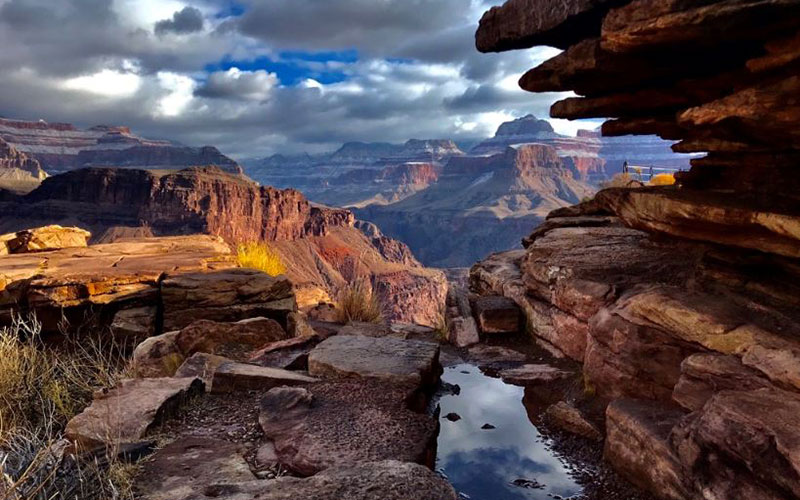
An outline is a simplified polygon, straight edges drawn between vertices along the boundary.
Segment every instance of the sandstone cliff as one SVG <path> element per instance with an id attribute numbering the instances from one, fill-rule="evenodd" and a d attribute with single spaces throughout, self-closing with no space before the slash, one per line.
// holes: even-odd
<path id="1" fill-rule="evenodd" d="M 228 174 L 215 167 L 203 167 L 168 173 L 129 169 L 83 169 L 47 178 L 33 193 L 0 202 L 0 234 L 53 224 L 86 228 L 94 234 L 93 242 L 108 243 L 141 237 L 205 234 L 221 237 L 230 245 L 253 241 L 269 241 L 280 254 L 304 307 L 335 299 L 337 292 L 350 282 L 367 281 L 376 290 L 394 287 L 398 293 L 380 295 L 389 320 L 435 325 L 446 291 L 446 281 L 441 273 L 422 268 L 405 245 L 375 232 L 369 237 L 356 228 L 353 214 L 349 211 L 313 205 L 298 191 L 261 186 L 243 176 Z"/>
<path id="2" fill-rule="evenodd" d="M 540 0 L 510 0 L 486 13 L 476 36 L 479 50 L 496 51 L 551 45 L 565 50 L 521 77 L 521 87 L 531 91 L 573 91 L 578 95 L 553 104 L 551 115 L 564 119 L 611 117 L 602 127 L 603 135 L 654 134 L 677 142 L 674 151 L 709 153 L 692 161 L 692 171 L 678 176 L 678 185 L 659 188 L 605 190 L 580 206 L 557 210 L 524 241 L 526 249 L 493 255 L 471 269 L 472 287 L 478 292 L 510 296 L 526 313 L 529 332 L 542 346 L 582 363 L 587 389 L 607 401 L 605 458 L 631 481 L 662 499 L 713 498 L 717 500 L 800 498 L 800 467 L 794 443 L 800 442 L 800 425 L 796 417 L 800 404 L 800 305 L 796 288 L 800 253 L 800 214 L 795 177 L 789 169 L 798 166 L 798 108 L 800 2 L 773 0 L 755 2 L 620 0 L 548 2 Z"/>
<path id="3" fill-rule="evenodd" d="M 19 151 L 38 161 L 44 170 L 52 174 L 87 167 L 116 167 L 172 170 L 195 166 L 215 165 L 231 173 L 241 173 L 240 166 L 211 146 L 195 148 L 174 144 L 167 141 L 151 140 L 136 136 L 126 127 L 98 126 L 83 131 L 70 124 L 48 123 L 43 121 L 33 122 L 0 118 L 0 137 Z"/>

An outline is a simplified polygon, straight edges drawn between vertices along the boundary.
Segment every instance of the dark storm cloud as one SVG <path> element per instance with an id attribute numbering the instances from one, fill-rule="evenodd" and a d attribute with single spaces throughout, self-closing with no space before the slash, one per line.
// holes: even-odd
<path id="1" fill-rule="evenodd" d="M 402 142 L 409 138 L 446 137 L 469 139 L 490 135 L 501 119 L 533 112 L 542 117 L 553 98 L 532 96 L 507 84 L 535 63 L 536 51 L 483 55 L 474 50 L 474 32 L 481 12 L 491 4 L 482 0 L 170 0 L 168 11 L 161 0 L 0 0 L 0 115 L 36 120 L 67 121 L 84 127 L 103 123 L 130 125 L 136 133 L 195 145 L 214 144 L 228 154 L 243 156 L 266 155 L 277 151 L 322 150 L 350 140 Z M 300 51 L 291 56 L 301 61 L 291 79 L 284 79 L 278 69 L 259 65 L 259 61 L 286 62 L 286 51 Z M 113 93 L 114 87 L 119 77 L 129 78 L 130 92 Z M 342 77 L 323 85 L 311 80 L 332 72 Z M 324 56 L 351 50 L 357 57 Z M 239 66 L 220 62 L 241 61 Z"/>
<path id="2" fill-rule="evenodd" d="M 168 33 L 185 34 L 197 32 L 202 30 L 204 26 L 204 20 L 202 12 L 198 9 L 193 7 L 186 7 L 180 11 L 174 13 L 172 19 L 167 19 L 159 21 L 155 24 L 154 30 L 156 34 L 164 34 Z"/>

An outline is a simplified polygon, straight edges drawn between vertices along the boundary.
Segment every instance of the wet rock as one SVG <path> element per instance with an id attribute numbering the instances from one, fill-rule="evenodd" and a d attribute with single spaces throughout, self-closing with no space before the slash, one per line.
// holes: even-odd
<path id="1" fill-rule="evenodd" d="M 182 329 L 174 340 L 185 357 L 200 352 L 223 356 L 239 361 L 245 361 L 250 357 L 253 351 L 269 343 L 286 339 L 288 335 L 284 329 L 274 320 L 266 318 L 252 318 L 233 323 L 223 323 L 207 320 L 197 321 Z"/>
<path id="2" fill-rule="evenodd" d="M 450 413 L 445 416 L 445 418 L 448 420 L 452 422 L 455 422 L 461 420 L 461 416 L 456 413 Z"/>
<path id="3" fill-rule="evenodd" d="M 476 319 L 481 332 L 485 334 L 502 333 L 515 333 L 519 331 L 522 324 L 520 310 L 514 301 L 506 297 L 492 296 L 477 297 L 472 303 Z"/>
<path id="4" fill-rule="evenodd" d="M 438 381 L 441 370 L 439 362 L 439 346 L 429 342 L 397 339 L 389 337 L 377 338 L 358 336 L 339 336 L 328 338 L 312 350 L 309 356 L 309 373 L 313 376 L 328 378 L 355 377 L 379 379 L 394 383 L 412 385 L 416 387 L 433 385 Z"/>
<path id="5" fill-rule="evenodd" d="M 504 382 L 517 385 L 540 384 L 553 382 L 574 376 L 574 373 L 548 365 L 542 364 L 527 364 L 517 368 L 502 370 L 499 374 Z"/>
<path id="6" fill-rule="evenodd" d="M 493 425 L 488 423 L 486 423 L 480 428 L 483 430 L 492 430 L 497 428 Z"/>
<path id="7" fill-rule="evenodd" d="M 262 400 L 259 421 L 266 436 L 273 441 L 280 461 L 301 474 L 310 475 L 331 467 L 375 460 L 393 459 L 411 462 L 425 463 L 432 458 L 429 451 L 435 440 L 437 422 L 428 415 L 412 412 L 405 405 L 408 389 L 372 380 L 361 380 L 317 384 L 304 388 L 273 388 Z"/>
<path id="8" fill-rule="evenodd" d="M 135 376 L 141 378 L 172 377 L 176 371 L 185 361 L 185 357 L 174 340 L 180 332 L 171 332 L 158 336 L 149 338 L 137 346 L 132 356 L 132 369 Z"/>
<path id="9" fill-rule="evenodd" d="M 265 390 L 273 387 L 284 386 L 303 385 L 317 382 L 319 380 L 296 372 L 241 363 L 230 362 L 221 364 L 214 373 L 211 389 L 212 393 L 224 393 L 239 390 Z"/>
<path id="10" fill-rule="evenodd" d="M 71 248 L 85 248 L 91 236 L 91 232 L 75 227 L 64 227 L 55 225 L 23 230 L 12 234 L 0 235 L 0 255 L 21 254 L 48 251 Z"/>
<path id="11" fill-rule="evenodd" d="M 114 388 L 106 392 L 97 394 L 91 405 L 80 414 L 69 421 L 64 435 L 82 448 L 89 449 L 107 444 L 139 442 L 153 426 L 161 422 L 177 410 L 180 404 L 188 398 L 203 391 L 203 383 L 197 378 L 149 378 L 141 379 L 123 380 Z"/>
<path id="12" fill-rule="evenodd" d="M 239 445 L 216 439 L 190 436 L 181 438 L 159 450 L 152 458 L 143 464 L 143 469 L 135 481 L 135 488 L 143 500 L 191 500 L 205 498 L 204 490 L 211 485 L 219 483 L 236 483 L 254 480 L 255 478 L 243 456 L 245 450 Z"/>
<path id="13" fill-rule="evenodd" d="M 674 389 L 672 397 L 674 401 L 690 411 L 699 411 L 715 393 L 724 390 L 754 390 L 774 387 L 769 381 L 758 372 L 743 365 L 738 357 L 726 355 L 710 354 L 697 354 L 690 356 L 684 360 L 681 366 L 681 376 Z"/>
<path id="14" fill-rule="evenodd" d="M 521 352 L 498 346 L 491 346 L 482 344 L 469 349 L 469 354 L 472 359 L 482 366 L 500 363 L 518 363 L 526 360 L 526 356 Z"/>
<path id="15" fill-rule="evenodd" d="M 529 489 L 544 489 L 545 485 L 542 484 L 535 480 L 532 480 L 520 478 L 512 481 L 511 484 L 517 487 Z"/>
<path id="16" fill-rule="evenodd" d="M 273 481 L 253 481 L 245 483 L 223 484 L 206 488 L 205 495 L 198 498 L 216 498 L 222 500 L 287 500 L 304 499 L 325 500 L 405 500 L 421 498 L 428 500 L 457 500 L 453 487 L 425 466 L 389 460 L 380 462 L 362 463 L 350 466 L 332 467 L 306 479 L 283 477 Z"/>
<path id="17" fill-rule="evenodd" d="M 558 427 L 568 432 L 593 440 L 601 440 L 603 437 L 597 426 L 592 423 L 575 407 L 565 402 L 561 401 L 551 406 L 546 410 L 545 417 L 552 423 Z"/>
<path id="18" fill-rule="evenodd" d="M 189 377 L 202 379 L 204 383 L 207 391 L 211 391 L 214 376 L 219 366 L 225 363 L 232 362 L 232 359 L 205 353 L 195 353 L 182 364 L 175 373 L 174 376 L 178 378 L 185 378 Z"/>
<path id="19" fill-rule="evenodd" d="M 169 277 L 163 281 L 161 288 L 164 307 L 164 329 L 168 331 L 182 329 L 199 320 L 208 320 L 220 322 L 233 322 L 256 317 L 264 317 L 277 320 L 282 326 L 286 325 L 288 314 L 297 310 L 291 283 L 283 277 L 273 278 L 261 272 L 249 269 L 231 269 L 224 271 L 186 274 Z"/>
<path id="20" fill-rule="evenodd" d="M 684 475 L 679 461 L 668 441 L 670 432 L 685 414 L 680 409 L 656 402 L 632 400 L 616 400 L 608 406 L 606 414 L 606 438 L 604 452 L 605 459 L 624 477 L 636 485 L 654 493 L 660 498 L 672 500 L 685 500 L 692 498 L 684 481 Z"/>

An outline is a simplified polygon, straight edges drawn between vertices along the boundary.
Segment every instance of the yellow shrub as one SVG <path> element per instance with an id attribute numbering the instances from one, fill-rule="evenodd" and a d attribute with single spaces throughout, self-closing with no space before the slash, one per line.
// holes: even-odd
<path id="1" fill-rule="evenodd" d="M 271 276 L 276 276 L 284 274 L 287 270 L 279 254 L 265 242 L 252 242 L 248 243 L 240 244 L 237 249 L 237 262 L 240 267 L 255 269 L 263 272 Z"/>
<path id="2" fill-rule="evenodd" d="M 370 288 L 363 283 L 357 283 L 348 286 L 341 291 L 339 295 L 336 309 L 337 313 L 337 320 L 342 323 L 347 323 L 353 321 L 360 322 L 379 323 L 383 323 L 383 315 L 382 308 L 377 298 Z"/>
<path id="3" fill-rule="evenodd" d="M 661 186 L 672 185 L 676 183 L 675 178 L 673 174 L 665 173 L 661 173 L 652 177 L 648 185 L 655 186 Z"/>

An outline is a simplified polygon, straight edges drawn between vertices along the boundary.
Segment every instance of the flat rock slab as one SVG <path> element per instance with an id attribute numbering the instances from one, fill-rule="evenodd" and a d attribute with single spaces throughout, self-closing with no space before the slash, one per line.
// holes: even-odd
<path id="1" fill-rule="evenodd" d="M 456 500 L 457 496 L 451 485 L 444 479 L 426 467 L 416 464 L 389 460 L 339 467 L 333 467 L 308 478 L 283 477 L 272 481 L 253 481 L 235 484 L 221 484 L 205 488 L 204 496 L 197 496 L 198 500 L 209 498 L 221 500 L 408 500 Z"/>
<path id="2" fill-rule="evenodd" d="M 220 356 L 204 353 L 196 353 L 189 358 L 179 367 L 174 376 L 180 378 L 192 377 L 201 379 L 205 384 L 206 390 L 210 392 L 214 376 L 219 366 L 223 364 L 234 362 L 231 359 Z"/>
<path id="3" fill-rule="evenodd" d="M 266 437 L 272 440 L 281 463 L 304 475 L 314 474 L 329 467 L 352 464 L 363 461 L 394 459 L 408 462 L 429 463 L 432 459 L 437 430 L 437 421 L 427 415 L 409 410 L 406 403 L 408 392 L 405 388 L 375 380 L 349 380 L 314 385 L 307 388 L 277 388 L 268 392 L 262 400 L 259 420 Z"/>
<path id="4" fill-rule="evenodd" d="M 123 380 L 114 388 L 102 394 L 97 394 L 91 405 L 68 423 L 65 434 L 68 439 L 75 442 L 80 447 L 89 449 L 108 444 L 140 442 L 152 427 L 160 423 L 178 408 L 181 403 L 189 397 L 203 391 L 204 385 L 201 380 L 194 378 L 150 378 L 142 379 Z"/>
<path id="5" fill-rule="evenodd" d="M 302 385 L 318 382 L 319 380 L 297 372 L 241 363 L 230 362 L 219 365 L 214 373 L 212 380 L 211 393 L 224 393 L 239 390 L 266 390 L 274 387 Z"/>
<path id="6" fill-rule="evenodd" d="M 472 304 L 474 314 L 481 332 L 485 334 L 504 333 L 515 333 L 519 332 L 522 325 L 522 315 L 519 307 L 514 301 L 509 298 L 500 296 L 486 296 L 476 298 Z"/>
<path id="7" fill-rule="evenodd" d="M 313 376 L 329 378 L 354 377 L 373 378 L 400 384 L 410 384 L 418 387 L 436 384 L 441 371 L 439 361 L 439 346 L 433 343 L 420 341 L 398 339 L 389 337 L 375 338 L 360 336 L 340 336 L 328 338 L 317 346 L 309 355 L 309 373 Z"/>
<path id="8" fill-rule="evenodd" d="M 469 349 L 469 356 L 481 366 L 502 363 L 515 363 L 524 362 L 527 358 L 525 354 L 511 349 L 499 346 L 479 345 Z"/>
<path id="9" fill-rule="evenodd" d="M 91 236 L 91 232 L 75 227 L 64 227 L 56 225 L 51 225 L 17 232 L 0 236 L 0 255 L 20 254 L 56 250 L 68 248 L 85 248 Z"/>
<path id="10" fill-rule="evenodd" d="M 142 471 L 137 477 L 134 487 L 142 500 L 186 500 L 204 498 L 206 488 L 212 484 L 223 483 L 235 483 L 251 481 L 255 478 L 243 456 L 242 446 L 221 440 L 201 437 L 185 437 L 166 446 L 157 452 L 151 459 L 144 462 Z"/>
<path id="11" fill-rule="evenodd" d="M 517 385 L 522 385 L 552 382 L 572 377 L 575 373 L 544 364 L 527 364 L 520 367 L 501 371 L 500 376 L 504 382 Z"/>

